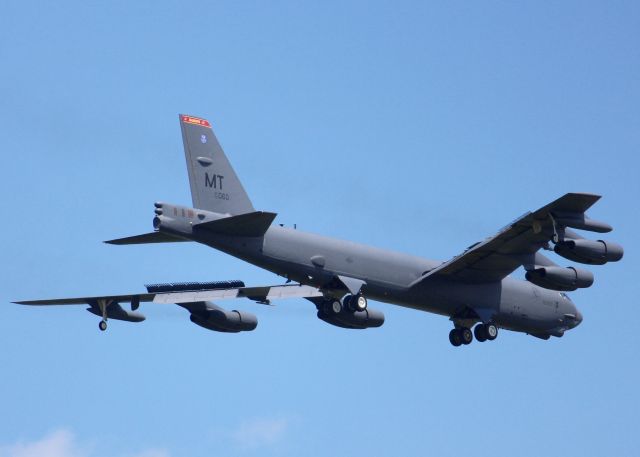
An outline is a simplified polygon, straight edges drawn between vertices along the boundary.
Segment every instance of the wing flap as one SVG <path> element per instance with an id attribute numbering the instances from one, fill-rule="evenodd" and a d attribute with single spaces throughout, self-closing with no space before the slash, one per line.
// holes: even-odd
<path id="1" fill-rule="evenodd" d="M 280 285 L 278 286 L 252 287 L 235 288 L 220 290 L 209 290 L 185 292 L 164 293 L 156 294 L 153 300 L 154 303 L 184 303 L 241 298 L 248 298 L 260 302 L 267 302 L 273 299 L 319 297 L 323 295 L 321 291 L 314 287 L 301 285 Z"/>

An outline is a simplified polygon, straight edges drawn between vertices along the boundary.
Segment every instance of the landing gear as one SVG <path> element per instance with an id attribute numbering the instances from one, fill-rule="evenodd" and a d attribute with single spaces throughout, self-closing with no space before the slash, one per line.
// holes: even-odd
<path id="1" fill-rule="evenodd" d="M 484 324 L 480 323 L 481 324 L 476 325 L 474 329 L 474 331 L 475 339 L 480 342 L 485 342 L 487 339 L 486 327 Z"/>
<path id="2" fill-rule="evenodd" d="M 466 345 L 470 344 L 473 340 L 473 335 L 470 329 L 466 328 L 458 328 L 450 331 L 449 336 L 450 343 L 454 346 L 457 347 L 461 345 Z"/>
<path id="3" fill-rule="evenodd" d="M 358 311 L 365 311 L 367 307 L 367 300 L 364 296 L 360 295 L 357 295 L 352 301 L 354 305 L 354 308 Z"/>
<path id="4" fill-rule="evenodd" d="M 346 295 L 343 299 L 343 303 L 346 308 L 354 312 L 365 311 L 367 307 L 367 299 L 363 295 L 357 294 L 359 295 Z"/>
<path id="5" fill-rule="evenodd" d="M 457 347 L 461 345 L 469 345 L 473 340 L 474 336 L 477 341 L 482 342 L 495 340 L 498 334 L 498 327 L 492 323 L 484 324 L 480 323 L 475 326 L 473 333 L 469 328 L 463 327 L 456 328 L 450 331 L 449 335 L 449 339 L 452 345 Z"/>
<path id="6" fill-rule="evenodd" d="M 462 344 L 466 345 L 470 344 L 473 340 L 473 335 L 470 329 L 468 328 L 462 328 L 457 331 L 459 331 L 461 336 Z"/>
<path id="7" fill-rule="evenodd" d="M 343 308 L 342 304 L 339 300 L 335 299 L 334 300 L 330 300 L 325 302 L 324 307 L 324 311 L 328 314 L 330 314 L 337 315 L 341 313 Z"/>
<path id="8" fill-rule="evenodd" d="M 105 299 L 99 299 L 98 302 L 98 306 L 100 310 L 102 315 L 102 319 L 99 324 L 99 329 L 104 332 L 107 328 L 107 308 L 112 304 L 111 300 Z"/>
<path id="9" fill-rule="evenodd" d="M 449 334 L 449 339 L 451 344 L 456 347 L 460 346 L 462 343 L 462 339 L 460 333 L 457 329 L 452 329 Z"/>
<path id="10" fill-rule="evenodd" d="M 498 334 L 498 328 L 495 324 L 491 323 L 485 325 L 485 330 L 487 335 L 487 339 L 491 341 L 496 339 Z"/>
<path id="11" fill-rule="evenodd" d="M 334 298 L 326 299 L 322 305 L 322 309 L 326 314 L 333 315 L 337 315 L 343 313 L 345 310 L 351 312 L 361 312 L 367 310 L 367 299 L 359 294 L 357 295 L 347 295 L 343 297 L 342 301 Z"/>
<path id="12" fill-rule="evenodd" d="M 484 324 L 480 323 L 475 327 L 474 332 L 476 339 L 481 342 L 486 341 L 492 341 L 496 339 L 498 334 L 498 329 L 496 325 L 492 323 Z"/>

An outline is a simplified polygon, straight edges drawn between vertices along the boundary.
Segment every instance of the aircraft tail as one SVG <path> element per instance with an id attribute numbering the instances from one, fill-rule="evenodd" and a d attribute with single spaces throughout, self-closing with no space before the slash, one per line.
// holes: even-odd
<path id="1" fill-rule="evenodd" d="M 241 183 L 233 169 L 212 130 L 211 125 L 207 120 L 193 116 L 179 115 L 193 203 L 193 207 L 222 214 L 237 215 L 256 211 L 253 206 Z"/>

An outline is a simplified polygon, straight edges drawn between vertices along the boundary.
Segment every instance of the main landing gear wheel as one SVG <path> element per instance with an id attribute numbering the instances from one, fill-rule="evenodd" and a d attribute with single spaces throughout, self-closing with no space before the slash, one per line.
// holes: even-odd
<path id="1" fill-rule="evenodd" d="M 367 310 L 367 300 L 363 295 L 357 294 L 359 295 L 346 295 L 343 299 L 343 306 L 347 309 L 354 312 L 361 312 Z"/>
<path id="2" fill-rule="evenodd" d="M 491 341 L 496 339 L 498 334 L 498 328 L 495 324 L 491 323 L 487 324 L 485 324 L 485 330 L 487 337 L 487 339 Z"/>
<path id="3" fill-rule="evenodd" d="M 449 338 L 450 342 L 453 346 L 458 347 L 462 344 L 462 338 L 460 332 L 456 329 L 452 329 L 449 334 Z"/>
<path id="4" fill-rule="evenodd" d="M 465 327 L 457 328 L 451 330 L 449 334 L 449 339 L 452 345 L 456 347 L 463 345 L 469 345 L 473 340 L 473 334 L 470 329 Z"/>
<path id="5" fill-rule="evenodd" d="M 341 313 L 342 311 L 342 303 L 338 300 L 328 300 L 330 301 L 326 301 L 324 305 L 324 309 L 326 313 L 336 315 Z"/>
<path id="6" fill-rule="evenodd" d="M 481 324 L 476 325 L 474 329 L 474 331 L 475 339 L 480 342 L 485 342 L 487 339 L 486 327 L 484 324 L 480 323 Z"/>
<path id="7" fill-rule="evenodd" d="M 363 296 L 361 295 L 351 296 L 351 303 L 354 310 L 355 311 L 365 311 L 367 307 L 367 299 Z"/>
<path id="8" fill-rule="evenodd" d="M 107 328 L 107 324 L 106 320 L 101 320 L 99 324 L 99 328 L 101 331 L 105 331 Z"/>
<path id="9" fill-rule="evenodd" d="M 498 329 L 496 325 L 492 323 L 486 324 L 479 323 L 474 329 L 475 339 L 481 342 L 495 340 L 498 334 Z"/>
<path id="10" fill-rule="evenodd" d="M 460 328 L 462 329 L 458 329 L 461 338 L 462 344 L 466 345 L 470 344 L 473 340 L 473 335 L 470 329 L 468 328 Z"/>

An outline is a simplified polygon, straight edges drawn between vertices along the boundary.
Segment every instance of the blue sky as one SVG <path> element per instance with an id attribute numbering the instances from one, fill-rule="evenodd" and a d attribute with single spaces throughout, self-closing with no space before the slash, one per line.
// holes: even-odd
<path id="1" fill-rule="evenodd" d="M 0 273 L 0 456 L 103 457 L 350 455 L 506 455 L 636 456 L 640 400 L 638 392 L 638 223 L 640 124 L 640 8 L 637 2 L 199 2 L 23 2 L 0 5 L 0 148 L 4 221 Z M 388 319 L 382 328 L 358 332 L 334 328 L 316 319 L 313 307 L 303 300 L 284 301 L 272 309 L 241 301 L 231 305 L 257 314 L 261 323 L 254 333 L 234 335 L 212 333 L 191 324 L 185 311 L 175 306 L 143 306 L 148 321 L 138 325 L 113 321 L 105 334 L 98 331 L 96 317 L 77 307 L 38 309 L 11 305 L 12 300 L 142 291 L 144 283 L 189 280 L 242 279 L 248 284 L 278 283 L 280 278 L 200 245 L 113 247 L 100 241 L 150 231 L 154 200 L 191 203 L 177 117 L 180 111 L 208 118 L 257 208 L 278 212 L 278 223 L 436 259 L 447 259 L 526 212 L 573 190 L 603 194 L 590 216 L 610 222 L 616 230 L 606 237 L 624 244 L 626 255 L 620 263 L 595 268 L 596 285 L 571 295 L 586 317 L 582 325 L 562 338 L 545 341 L 504 331 L 496 342 L 455 349 L 446 340 L 451 325 L 445 318 L 377 303 Z"/>

